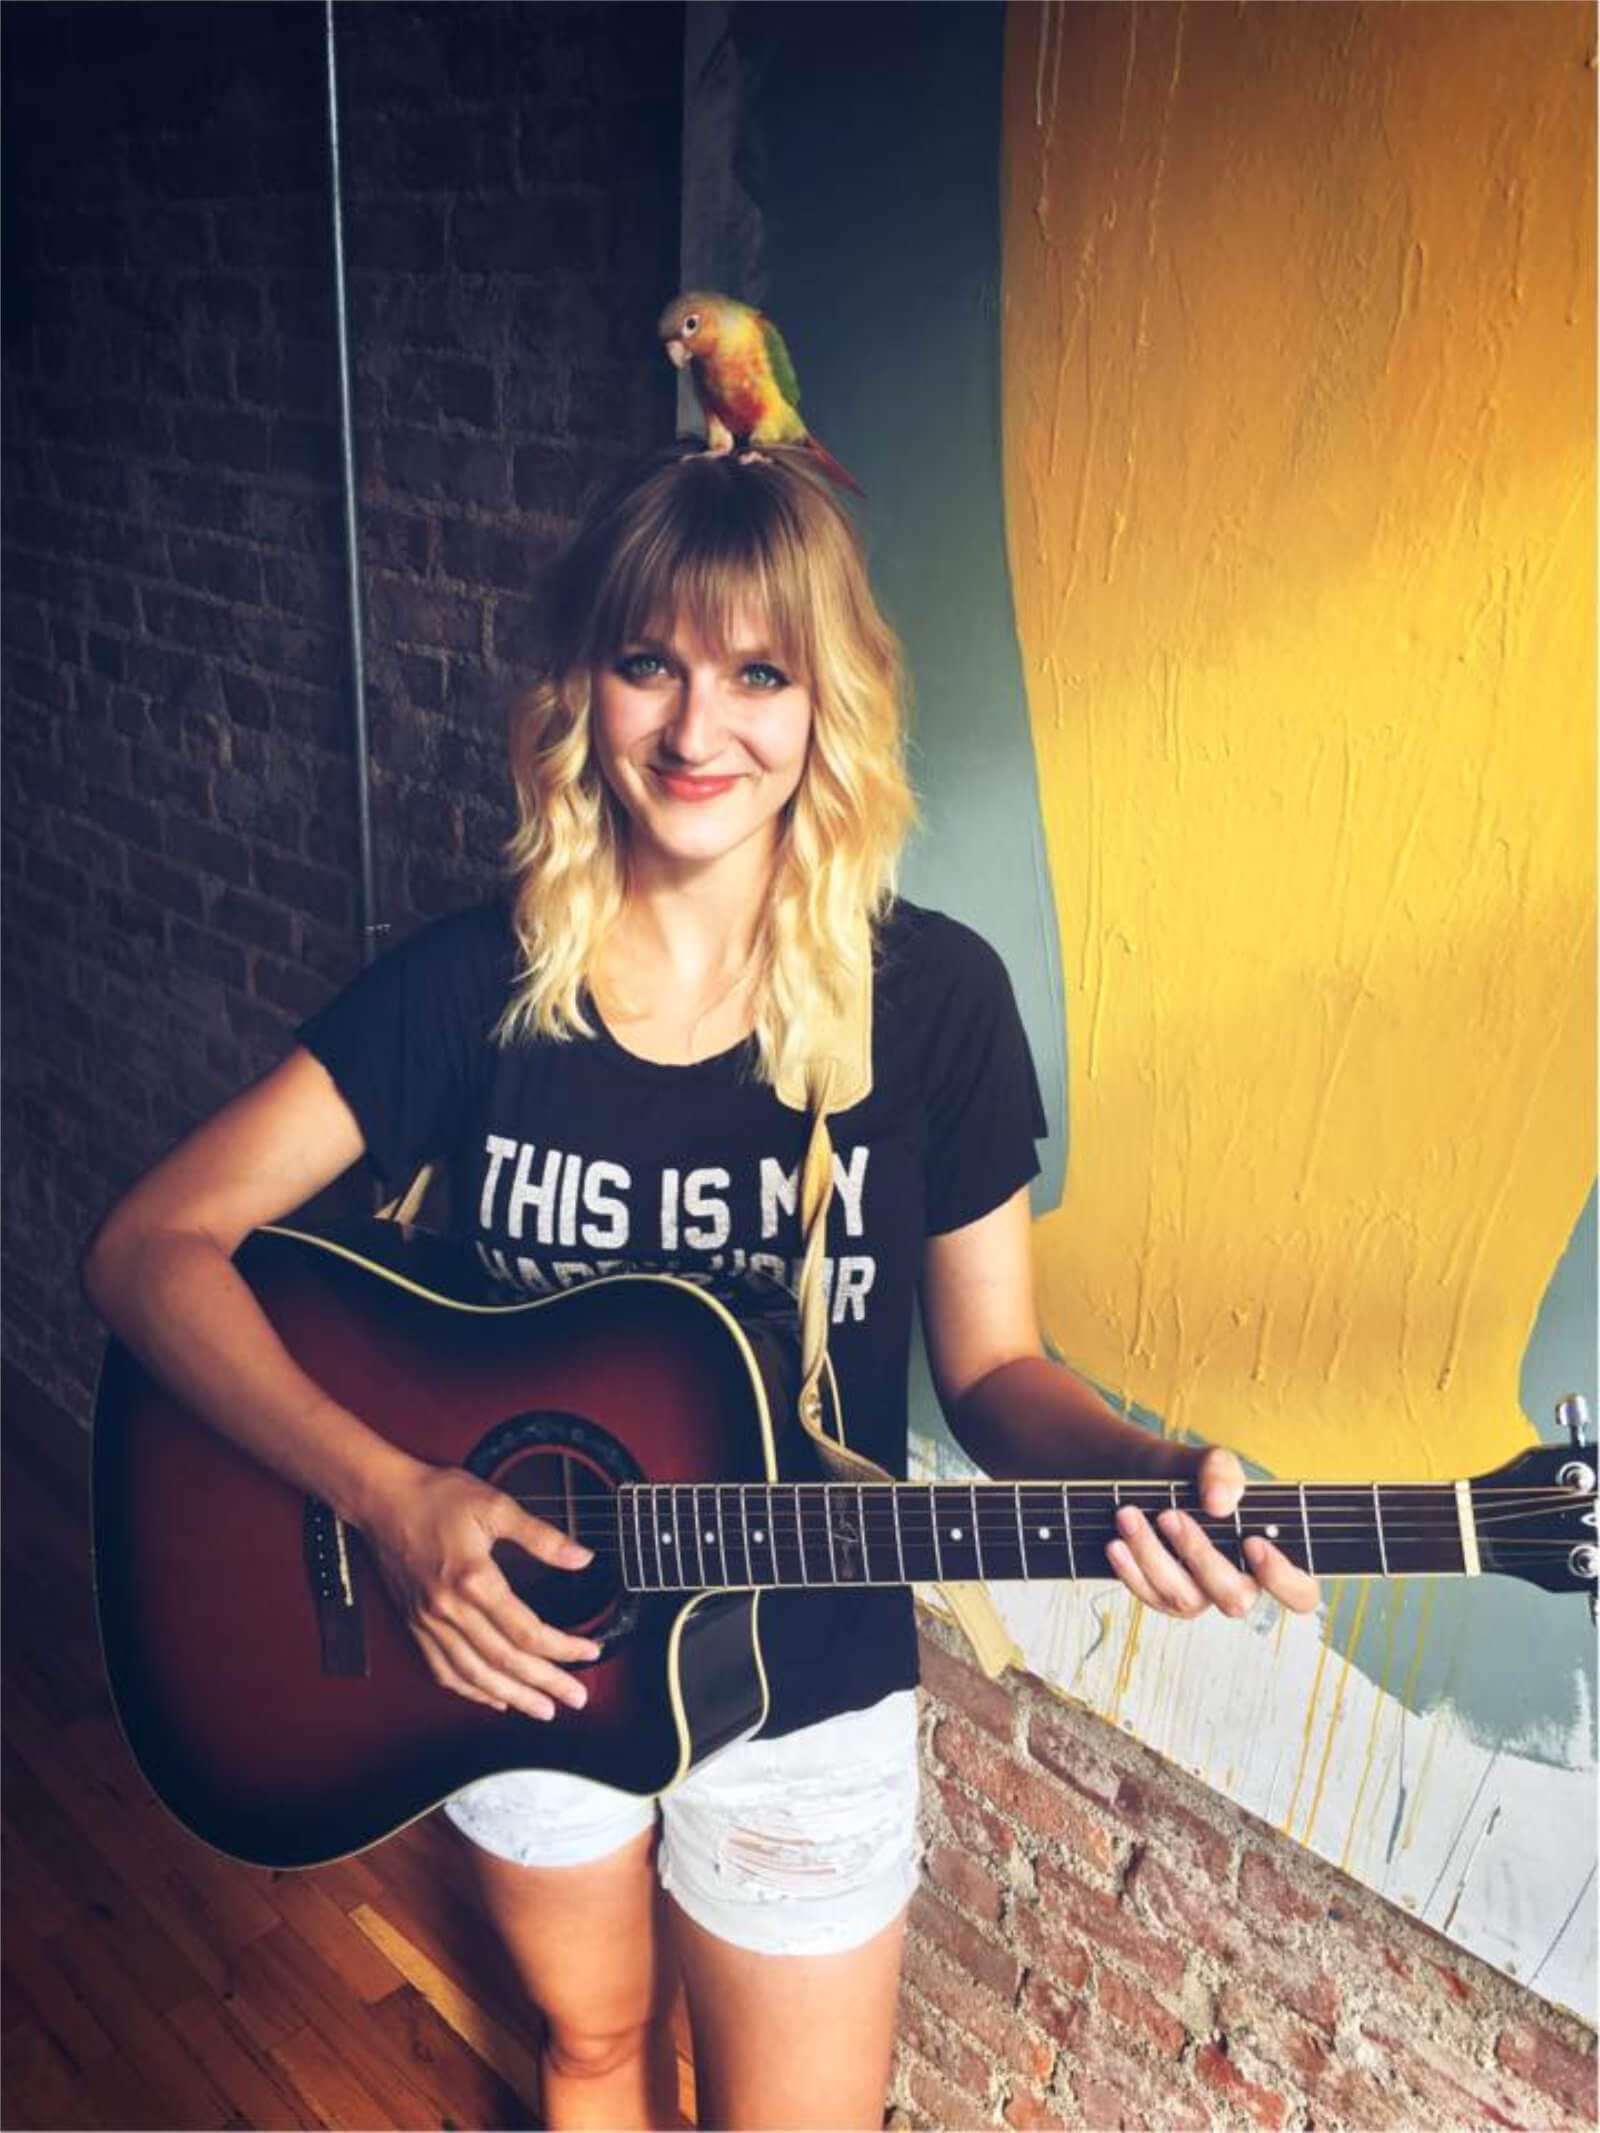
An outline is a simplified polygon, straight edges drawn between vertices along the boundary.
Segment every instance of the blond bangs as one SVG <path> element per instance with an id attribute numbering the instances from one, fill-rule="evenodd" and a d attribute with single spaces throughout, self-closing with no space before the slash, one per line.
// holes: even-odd
<path id="1" fill-rule="evenodd" d="M 589 740 L 590 674 L 597 665 L 685 625 L 720 653 L 746 628 L 813 696 L 813 731 L 804 775 L 785 818 L 758 941 L 755 1028 L 758 1074 L 770 1083 L 809 1060 L 818 1030 L 854 996 L 873 925 L 892 895 L 898 857 L 915 811 L 903 763 L 903 675 L 898 643 L 875 605 L 856 534 L 830 491 L 799 453 L 776 452 L 748 465 L 700 453 L 654 462 L 602 498 L 545 588 L 550 624 L 542 670 L 513 716 L 511 756 L 519 825 L 507 848 L 521 966 L 498 1036 L 563 1038 L 594 1033 L 586 1002 L 586 978 L 627 897 L 625 823 L 602 777 Z"/>

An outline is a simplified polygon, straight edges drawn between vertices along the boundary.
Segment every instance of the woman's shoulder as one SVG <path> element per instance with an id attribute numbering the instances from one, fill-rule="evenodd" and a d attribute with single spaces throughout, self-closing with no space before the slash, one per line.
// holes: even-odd
<path id="1" fill-rule="evenodd" d="M 486 977 L 497 977 L 508 971 L 517 949 L 508 898 L 498 892 L 479 901 L 428 920 L 407 935 L 394 952 L 411 960 L 414 965 L 480 971 Z"/>
<path id="2" fill-rule="evenodd" d="M 1010 989 L 1003 959 L 981 933 L 948 914 L 896 897 L 880 922 L 877 934 L 877 966 L 880 984 L 893 991 L 927 989 L 943 998 L 968 990 L 990 994 L 998 986 Z"/>

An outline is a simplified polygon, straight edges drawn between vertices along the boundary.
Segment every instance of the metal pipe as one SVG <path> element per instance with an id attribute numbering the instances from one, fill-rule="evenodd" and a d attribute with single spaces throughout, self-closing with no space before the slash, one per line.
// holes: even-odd
<path id="1" fill-rule="evenodd" d="M 354 447 L 353 403 L 346 290 L 334 11 L 334 0 L 325 0 L 326 62 L 337 349 L 340 397 L 340 439 L 348 602 L 351 681 L 353 697 L 360 881 L 360 945 L 363 964 L 370 963 L 377 951 L 379 935 L 388 929 L 377 920 L 366 698 L 364 622 Z"/>

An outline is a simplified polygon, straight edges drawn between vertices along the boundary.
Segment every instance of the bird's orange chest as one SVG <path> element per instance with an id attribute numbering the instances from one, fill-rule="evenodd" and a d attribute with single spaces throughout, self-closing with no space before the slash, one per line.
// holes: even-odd
<path id="1" fill-rule="evenodd" d="M 707 368 L 702 380 L 705 396 L 737 436 L 747 433 L 770 408 L 773 388 L 764 353 L 755 347 L 719 355 Z"/>

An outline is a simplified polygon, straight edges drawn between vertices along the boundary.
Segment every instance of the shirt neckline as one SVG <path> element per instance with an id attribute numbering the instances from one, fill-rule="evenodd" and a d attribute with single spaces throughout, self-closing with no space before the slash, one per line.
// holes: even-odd
<path id="1" fill-rule="evenodd" d="M 598 1040 L 611 1057 L 631 1072 L 660 1080 L 680 1080 L 693 1076 L 731 1080 L 741 1068 L 754 1067 L 755 1037 L 752 1032 L 723 1050 L 696 1061 L 676 1062 L 653 1060 L 630 1049 L 611 1030 L 592 995 L 586 992 L 585 1003 L 588 1015 L 595 1027 Z"/>

